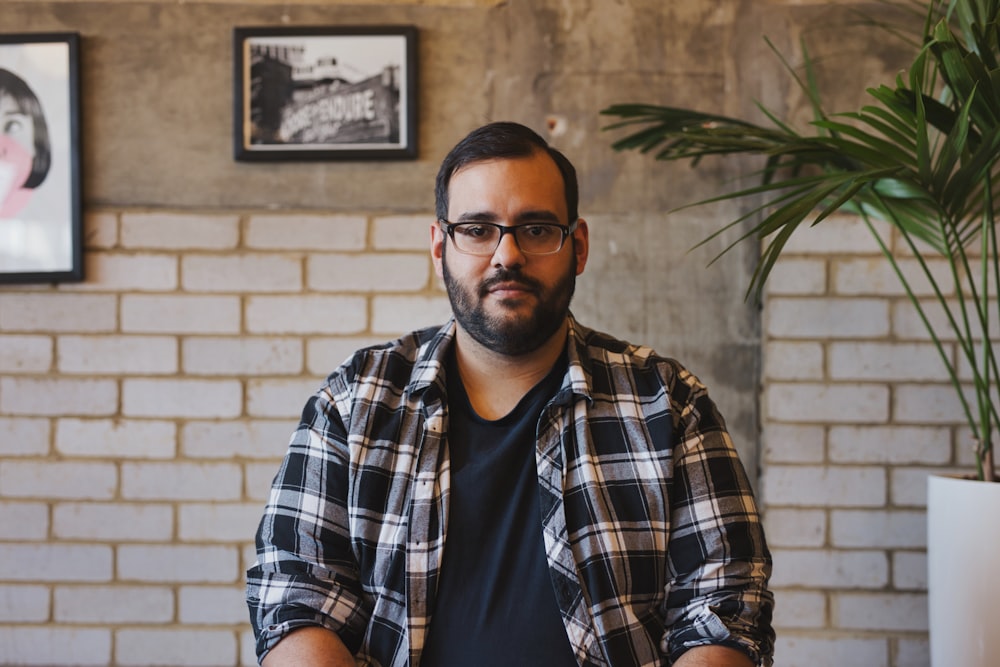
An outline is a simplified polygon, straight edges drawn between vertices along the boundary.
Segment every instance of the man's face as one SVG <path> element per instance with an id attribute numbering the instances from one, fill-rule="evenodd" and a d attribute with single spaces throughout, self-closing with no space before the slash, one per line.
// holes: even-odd
<path id="1" fill-rule="evenodd" d="M 432 225 L 432 254 L 438 275 L 443 278 L 456 319 L 461 327 L 478 343 L 497 353 L 514 356 L 533 352 L 556 334 L 565 321 L 575 286 L 575 277 L 583 271 L 587 259 L 588 237 L 586 224 L 583 220 L 558 253 L 547 255 L 529 255 L 521 251 L 512 235 L 506 234 L 492 255 L 467 255 L 456 250 L 439 224 Z M 552 221 L 568 226 L 563 180 L 558 168 L 546 153 L 538 152 L 527 158 L 489 160 L 470 164 L 455 172 L 449 184 L 449 222 L 490 222 L 506 226 L 516 226 L 527 222 Z"/>

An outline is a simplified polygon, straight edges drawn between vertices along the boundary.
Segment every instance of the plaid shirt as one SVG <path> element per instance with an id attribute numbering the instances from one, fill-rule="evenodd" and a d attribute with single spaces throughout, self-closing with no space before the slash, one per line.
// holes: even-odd
<path id="1" fill-rule="evenodd" d="M 561 387 L 539 417 L 535 455 L 548 568 L 567 635 L 581 665 L 666 665 L 690 647 L 716 643 L 741 649 L 757 664 L 770 665 L 774 635 L 770 625 L 773 598 L 767 587 L 771 563 L 751 489 L 720 416 L 700 381 L 674 361 L 583 327 L 570 317 L 567 371 Z M 439 330 L 423 329 L 388 345 L 359 351 L 333 374 L 307 404 L 276 479 L 257 535 L 257 564 L 248 571 L 247 597 L 261 658 L 291 630 L 311 624 L 335 630 L 362 665 L 417 666 L 432 616 L 448 521 L 450 468 L 446 440 L 448 413 L 443 369 L 456 327 L 453 321 Z"/>

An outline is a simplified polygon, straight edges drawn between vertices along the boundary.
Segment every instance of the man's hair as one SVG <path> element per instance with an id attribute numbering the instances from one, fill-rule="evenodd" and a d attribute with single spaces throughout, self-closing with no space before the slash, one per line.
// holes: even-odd
<path id="1" fill-rule="evenodd" d="M 34 188 L 43 182 L 49 170 L 51 158 L 49 136 L 41 105 L 36 95 L 31 89 L 20 77 L 5 69 L 0 68 L 0 96 L 9 96 L 24 114 L 32 116 L 34 132 L 33 142 L 34 154 L 31 171 L 22 187 L 27 188 Z"/>
<path id="2" fill-rule="evenodd" d="M 443 160 L 436 179 L 435 193 L 436 215 L 439 219 L 447 219 L 450 181 L 455 172 L 472 163 L 496 159 L 512 159 L 529 157 L 538 151 L 550 156 L 558 168 L 563 178 L 569 225 L 578 218 L 578 185 L 575 168 L 561 152 L 551 146 L 538 134 L 526 126 L 512 122 L 494 122 L 474 130 L 458 143 Z"/>

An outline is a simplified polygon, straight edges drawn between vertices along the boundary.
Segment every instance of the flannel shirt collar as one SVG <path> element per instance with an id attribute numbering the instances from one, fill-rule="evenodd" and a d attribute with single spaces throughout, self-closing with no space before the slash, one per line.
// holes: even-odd
<path id="1" fill-rule="evenodd" d="M 417 396 L 433 387 L 443 395 L 444 391 L 444 370 L 447 364 L 447 356 L 455 339 L 457 324 L 452 316 L 431 338 L 421 345 L 411 379 L 406 388 L 406 393 L 412 396 Z M 554 400 L 558 403 L 568 402 L 575 395 L 591 400 L 591 381 L 592 373 L 589 357 L 586 350 L 588 337 L 592 333 L 590 329 L 578 323 L 573 315 L 568 313 L 568 340 L 567 344 L 568 364 L 567 374 L 562 386 Z"/>

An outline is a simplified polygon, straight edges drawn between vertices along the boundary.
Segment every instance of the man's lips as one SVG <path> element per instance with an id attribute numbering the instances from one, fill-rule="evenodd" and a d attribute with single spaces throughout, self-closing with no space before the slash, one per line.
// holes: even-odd
<path id="1" fill-rule="evenodd" d="M 536 292 L 536 287 L 527 282 L 512 280 L 495 280 L 486 282 L 481 291 L 481 296 L 485 296 L 489 294 L 494 294 L 500 296 L 508 296 L 512 297 Z"/>

